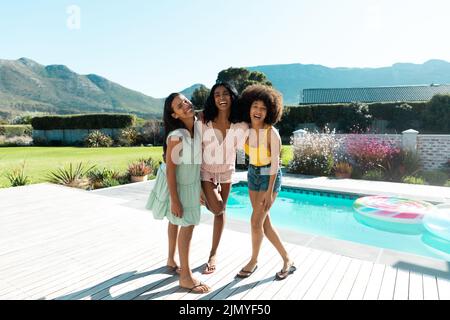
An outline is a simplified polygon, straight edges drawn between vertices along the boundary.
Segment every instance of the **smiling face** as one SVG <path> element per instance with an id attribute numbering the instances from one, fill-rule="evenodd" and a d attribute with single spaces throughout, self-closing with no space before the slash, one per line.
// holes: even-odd
<path id="1" fill-rule="evenodd" d="M 176 96 L 172 102 L 172 111 L 173 109 L 172 117 L 176 119 L 183 120 L 183 119 L 192 118 L 194 115 L 194 111 L 192 103 L 183 95 L 179 94 L 181 95 Z"/>
<path id="2" fill-rule="evenodd" d="M 258 124 L 263 125 L 265 119 L 267 115 L 267 108 L 263 101 L 259 100 L 255 100 L 251 105 L 250 110 L 250 119 L 253 125 L 254 124 Z"/>
<path id="3" fill-rule="evenodd" d="M 230 109 L 231 107 L 232 102 L 230 93 L 226 87 L 222 86 L 219 86 L 215 89 L 214 94 L 214 98 L 215 104 L 218 109 L 222 111 L 226 111 Z"/>

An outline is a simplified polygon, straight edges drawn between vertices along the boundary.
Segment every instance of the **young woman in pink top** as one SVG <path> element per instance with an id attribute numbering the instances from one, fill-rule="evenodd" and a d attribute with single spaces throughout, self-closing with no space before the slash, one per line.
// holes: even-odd
<path id="1" fill-rule="evenodd" d="M 205 197 L 206 207 L 215 215 L 212 244 L 209 259 L 203 271 L 204 275 L 212 273 L 216 270 L 216 259 L 217 249 L 224 229 L 226 205 L 231 188 L 232 176 L 235 170 L 236 154 L 237 148 L 243 149 L 246 136 L 248 132 L 248 124 L 245 122 L 239 122 L 240 118 L 237 108 L 238 95 L 236 89 L 231 85 L 227 83 L 217 83 L 211 90 L 210 96 L 208 97 L 203 115 L 203 136 L 202 140 L 203 158 L 201 170 L 202 189 Z"/>

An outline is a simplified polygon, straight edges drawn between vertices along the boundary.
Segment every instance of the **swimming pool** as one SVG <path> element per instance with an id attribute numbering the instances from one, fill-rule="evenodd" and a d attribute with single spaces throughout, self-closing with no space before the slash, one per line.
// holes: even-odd
<path id="1" fill-rule="evenodd" d="M 271 210 L 272 223 L 279 228 L 289 229 L 295 231 L 355 242 L 364 244 L 443 260 L 450 261 L 450 243 L 440 240 L 429 233 L 422 225 L 396 226 L 391 223 L 365 218 L 359 215 L 353 208 L 353 203 L 360 195 L 342 194 L 283 187 Z M 227 213 L 230 218 L 249 222 L 252 210 L 247 188 L 245 184 L 238 184 L 233 186 L 227 205 Z"/>

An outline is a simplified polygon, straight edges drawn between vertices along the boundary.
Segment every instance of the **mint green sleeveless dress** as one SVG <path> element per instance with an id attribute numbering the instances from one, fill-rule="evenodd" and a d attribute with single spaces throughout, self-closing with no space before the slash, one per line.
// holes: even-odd
<path id="1" fill-rule="evenodd" d="M 176 175 L 178 196 L 183 208 L 183 218 L 177 218 L 171 213 L 170 196 L 167 181 L 166 170 L 166 166 L 163 162 L 158 171 L 154 187 L 149 196 L 146 206 L 147 209 L 152 211 L 154 218 L 158 220 L 168 219 L 172 224 L 180 226 L 186 226 L 199 225 L 201 213 L 200 199 L 201 189 L 200 170 L 202 157 L 201 148 L 201 136 L 197 122 L 194 126 L 194 138 L 191 138 L 187 131 L 179 129 L 174 131 L 169 134 L 168 139 L 175 136 L 182 138 L 182 150 L 180 151 L 181 161 L 176 168 Z"/>

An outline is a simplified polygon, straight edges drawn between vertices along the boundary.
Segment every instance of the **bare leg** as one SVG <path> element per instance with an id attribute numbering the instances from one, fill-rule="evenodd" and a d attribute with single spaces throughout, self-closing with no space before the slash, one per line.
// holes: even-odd
<path id="1" fill-rule="evenodd" d="M 267 238 L 273 245 L 279 253 L 281 256 L 283 260 L 283 270 L 287 270 L 289 267 L 293 262 L 290 258 L 288 253 L 285 248 L 278 233 L 274 228 L 271 223 L 270 215 L 268 213 L 264 222 L 264 232 Z"/>
<path id="2" fill-rule="evenodd" d="M 179 227 L 176 225 L 174 225 L 169 222 L 168 227 L 168 255 L 167 266 L 178 268 L 178 265 L 175 260 L 176 249 L 177 243 L 178 233 Z"/>
<path id="3" fill-rule="evenodd" d="M 217 251 L 223 232 L 225 224 L 225 216 L 226 204 L 231 188 L 231 184 L 222 184 L 221 192 L 219 193 L 216 186 L 212 183 L 208 182 L 202 182 L 204 192 L 208 209 L 215 215 L 214 220 L 213 234 L 212 241 L 212 245 L 209 258 L 208 263 L 203 273 L 211 273 L 215 271 L 216 259 Z"/>
<path id="4" fill-rule="evenodd" d="M 188 227 L 181 227 L 179 232 L 178 243 L 180 262 L 180 277 L 179 281 L 180 287 L 184 288 L 193 289 L 193 291 L 200 293 L 206 293 L 211 289 L 205 285 L 201 285 L 200 281 L 194 278 L 191 270 L 189 264 L 189 257 L 190 245 L 192 237 L 194 226 L 190 226 Z"/>
<path id="5" fill-rule="evenodd" d="M 264 230 L 263 226 L 267 213 L 262 210 L 260 203 L 264 195 L 264 192 L 249 191 L 253 209 L 251 220 L 252 251 L 252 256 L 249 262 L 242 270 L 250 272 L 254 270 L 258 262 L 258 258 L 260 250 L 264 236 Z"/>

